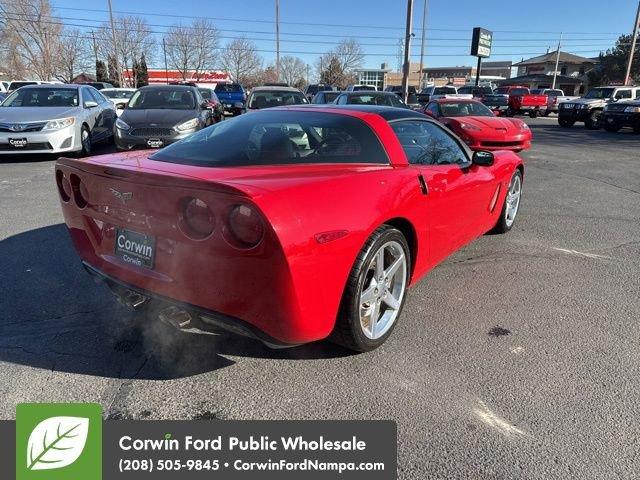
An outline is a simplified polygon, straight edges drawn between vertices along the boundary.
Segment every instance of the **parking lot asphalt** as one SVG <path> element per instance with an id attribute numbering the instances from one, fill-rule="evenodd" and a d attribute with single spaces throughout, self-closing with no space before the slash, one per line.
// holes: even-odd
<path id="1" fill-rule="evenodd" d="M 140 334 L 128 327 L 129 314 L 116 304 L 104 286 L 94 284 L 81 268 L 64 227 L 53 179 L 53 159 L 0 159 L 0 418 L 14 418 L 16 403 L 30 401 L 99 402 L 108 418 L 161 419 L 394 419 L 399 425 L 399 478 L 536 479 L 588 479 L 637 478 L 640 465 L 640 135 L 589 131 L 580 126 L 567 130 L 558 128 L 555 118 L 527 120 L 534 132 L 534 147 L 527 153 L 523 200 L 515 227 L 508 235 L 486 235 L 453 256 L 410 291 L 401 321 L 387 344 L 372 353 L 356 355 L 324 342 L 287 350 L 271 350 L 254 341 L 233 336 L 194 336 L 151 321 Z"/>

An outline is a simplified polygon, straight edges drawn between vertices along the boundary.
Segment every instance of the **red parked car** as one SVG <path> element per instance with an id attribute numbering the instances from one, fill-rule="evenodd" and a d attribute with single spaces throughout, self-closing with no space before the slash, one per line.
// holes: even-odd
<path id="1" fill-rule="evenodd" d="M 521 113 L 528 113 L 531 118 L 534 118 L 545 113 L 547 109 L 548 99 L 546 95 L 535 95 L 531 93 L 529 88 L 521 86 L 503 86 L 494 90 L 494 94 L 502 94 L 508 96 L 509 107 L 506 112 L 506 116 L 514 116 Z"/>
<path id="2" fill-rule="evenodd" d="M 73 242 L 87 270 L 107 283 L 125 304 L 140 307 L 150 303 L 160 307 L 160 318 L 180 328 L 206 330 L 216 326 L 257 338 L 270 345 L 296 345 L 328 337 L 359 352 L 379 347 L 390 335 L 405 303 L 407 289 L 446 257 L 491 229 L 504 233 L 512 228 L 520 203 L 524 167 L 521 159 L 513 152 L 471 152 L 464 143 L 436 121 L 412 110 L 375 106 L 296 106 L 268 109 L 224 121 L 154 153 L 131 152 L 93 157 L 85 160 L 59 158 L 54 171 L 64 216 Z"/>
<path id="3" fill-rule="evenodd" d="M 531 147 L 532 132 L 526 123 L 519 119 L 498 117 L 488 108 L 480 102 L 474 100 L 458 99 L 449 98 L 432 101 L 424 108 L 424 113 L 438 120 L 449 128 L 457 135 L 473 150 L 512 150 L 518 152 Z"/>

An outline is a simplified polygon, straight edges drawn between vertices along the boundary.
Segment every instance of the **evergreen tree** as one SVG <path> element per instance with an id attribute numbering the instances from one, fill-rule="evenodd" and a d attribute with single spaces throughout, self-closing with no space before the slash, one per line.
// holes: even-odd
<path id="1" fill-rule="evenodd" d="M 149 84 L 148 77 L 148 70 L 146 60 L 144 52 L 141 57 L 138 65 L 139 71 L 137 75 L 138 87 L 145 86 Z"/>
<path id="2" fill-rule="evenodd" d="M 96 63 L 96 81 L 99 82 L 108 82 L 109 78 L 106 65 L 105 64 L 102 60 L 97 60 Z"/>
<path id="3" fill-rule="evenodd" d="M 113 56 L 109 56 L 107 61 L 108 69 L 108 74 L 109 82 L 115 87 L 120 87 L 119 78 L 115 63 L 116 63 Z"/>
<path id="4" fill-rule="evenodd" d="M 599 65 L 587 75 L 592 86 L 604 85 L 611 83 L 620 83 L 624 82 L 628 60 L 631 48 L 630 46 L 632 39 L 631 35 L 623 35 L 618 38 L 615 46 L 599 56 Z M 640 79 L 640 51 L 637 50 L 632 64 L 631 75 L 631 79 Z"/>

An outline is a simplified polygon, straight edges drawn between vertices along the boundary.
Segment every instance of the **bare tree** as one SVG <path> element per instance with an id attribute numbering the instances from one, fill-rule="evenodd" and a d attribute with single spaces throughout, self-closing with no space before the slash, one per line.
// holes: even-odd
<path id="1" fill-rule="evenodd" d="M 216 59 L 219 42 L 219 34 L 214 25 L 206 19 L 194 21 L 191 26 L 172 26 L 165 37 L 166 51 L 170 65 L 181 73 L 183 80 L 187 80 L 190 71 L 195 73 L 195 77 L 199 78 L 200 73 L 213 65 Z"/>
<path id="2" fill-rule="evenodd" d="M 255 44 L 246 38 L 237 38 L 229 43 L 223 50 L 221 54 L 221 65 L 232 77 L 236 81 L 242 83 L 251 78 L 256 76 L 262 66 L 262 59 L 258 53 Z"/>
<path id="3" fill-rule="evenodd" d="M 76 29 L 65 30 L 59 44 L 59 53 L 55 75 L 56 79 L 66 83 L 71 83 L 75 76 L 85 70 L 89 69 L 92 63 L 90 49 L 87 39 L 82 32 Z"/>
<path id="4" fill-rule="evenodd" d="M 306 71 L 306 65 L 300 58 L 288 55 L 280 58 L 280 74 L 281 80 L 292 86 L 295 86 L 304 83 Z"/>
<path id="5" fill-rule="evenodd" d="M 62 22 L 56 21 L 52 14 L 52 8 L 49 0 L 0 0 L 0 15 L 4 21 L 2 44 L 6 42 L 5 56 L 9 67 L 18 67 L 23 69 L 25 74 L 32 75 L 42 80 L 50 80 L 54 77 L 56 70 L 56 64 L 59 59 L 59 44 L 62 27 Z"/>
<path id="6" fill-rule="evenodd" d="M 156 43 L 148 24 L 146 20 L 140 17 L 132 16 L 119 17 L 115 20 L 116 44 L 116 49 L 118 57 L 118 64 L 121 70 L 130 72 L 131 84 L 136 85 L 136 80 L 132 70 L 134 60 L 140 59 L 143 53 L 148 61 L 152 60 L 156 47 Z M 105 58 L 113 55 L 114 49 L 110 24 L 104 24 L 98 31 L 96 35 L 101 55 Z"/>
<path id="7" fill-rule="evenodd" d="M 347 74 L 353 74 L 354 70 L 361 68 L 364 62 L 364 53 L 360 44 L 354 39 L 348 39 L 342 41 L 334 50 L 333 52 L 340 62 L 342 70 Z"/>

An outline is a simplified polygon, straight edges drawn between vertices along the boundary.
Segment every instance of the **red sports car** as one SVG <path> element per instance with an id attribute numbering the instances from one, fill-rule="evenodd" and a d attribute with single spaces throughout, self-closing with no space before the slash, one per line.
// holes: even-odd
<path id="1" fill-rule="evenodd" d="M 484 150 L 488 151 L 503 150 L 512 150 L 518 152 L 531 147 L 532 133 L 527 124 L 521 120 L 513 118 L 496 117 L 492 111 L 480 102 L 469 99 L 461 99 L 445 98 L 430 102 L 424 109 L 424 113 L 438 120 L 449 128 L 455 133 L 473 150 Z"/>
<path id="2" fill-rule="evenodd" d="M 522 160 L 512 152 L 473 152 L 445 127 L 417 111 L 375 106 L 318 106 L 272 108 L 219 123 L 154 153 L 127 152 L 81 160 L 61 158 L 56 163 L 55 176 L 64 215 L 72 240 L 87 270 L 105 281 L 123 302 L 131 306 L 156 305 L 162 319 L 181 328 L 206 330 L 216 326 L 257 338 L 272 346 L 295 345 L 331 337 L 344 346 L 360 351 L 375 349 L 389 337 L 401 312 L 408 288 L 446 257 L 491 229 L 504 233 L 512 228 L 520 203 L 524 168 Z"/>

